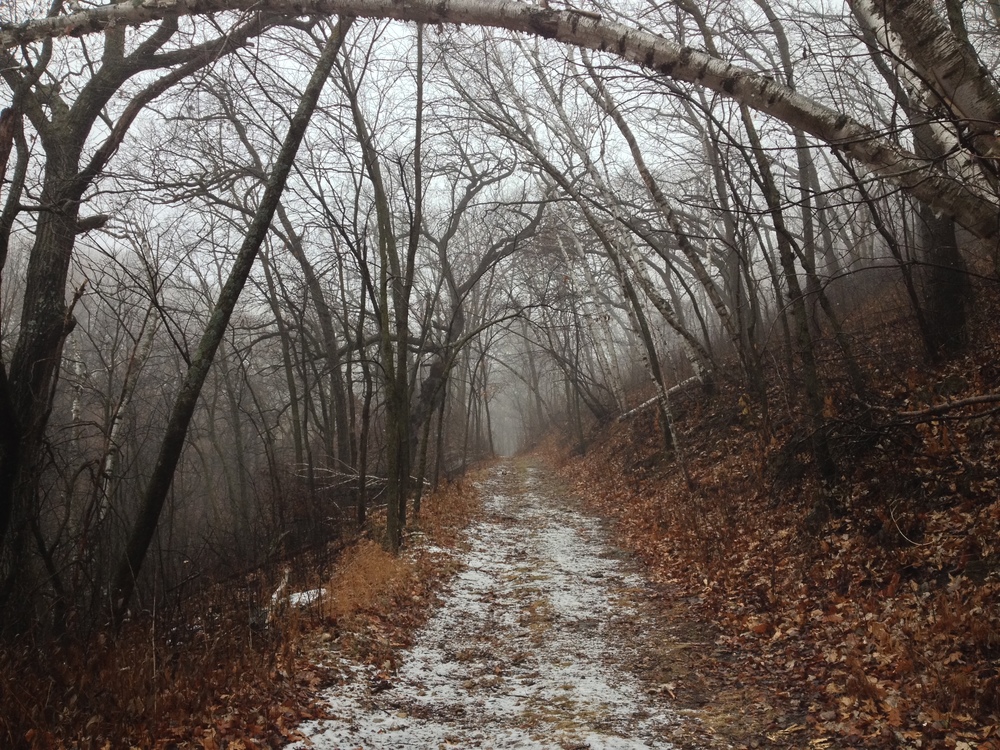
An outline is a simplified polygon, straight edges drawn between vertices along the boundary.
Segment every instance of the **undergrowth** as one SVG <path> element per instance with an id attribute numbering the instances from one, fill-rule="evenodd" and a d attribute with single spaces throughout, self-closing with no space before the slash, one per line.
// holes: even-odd
<path id="1" fill-rule="evenodd" d="M 26 639 L 7 645 L 0 652 L 0 746 L 12 748 L 127 748 L 218 747 L 222 737 L 238 737 L 248 747 L 276 747 L 293 735 L 294 726 L 308 711 L 307 693 L 325 680 L 321 670 L 303 662 L 298 644 L 301 633 L 310 625 L 310 613 L 293 611 L 269 628 L 259 628 L 248 619 L 245 601 L 222 588 L 212 593 L 210 610 L 189 619 L 147 617 L 127 624 L 120 635 L 101 633 L 84 643 L 36 643 Z"/>
<path id="2" fill-rule="evenodd" d="M 441 546 L 453 545 L 478 505 L 472 484 L 447 485 L 425 499 L 422 514 L 402 556 L 394 557 L 364 535 L 340 553 L 330 577 L 309 569 L 310 559 L 287 560 L 295 590 L 319 590 L 318 604 L 306 607 L 295 606 L 286 587 L 277 598 L 279 571 L 257 573 L 241 581 L 228 581 L 196 596 L 171 616 L 148 616 L 128 622 L 119 635 L 103 631 L 85 642 L 39 642 L 27 636 L 0 646 L 0 747 L 13 750 L 153 748 L 251 749 L 280 747 L 297 736 L 296 727 L 303 719 L 322 717 L 324 709 L 318 694 L 341 679 L 337 669 L 322 666 L 316 650 L 338 649 L 376 664 L 393 664 L 397 650 L 426 616 L 435 590 L 453 569 Z"/>
<path id="3" fill-rule="evenodd" d="M 363 540 L 348 550 L 327 586 L 323 607 L 323 613 L 337 646 L 349 657 L 376 665 L 386 677 L 397 666 L 399 651 L 410 643 L 410 637 L 417 627 L 424 622 L 433 602 L 434 593 L 455 570 L 454 560 L 444 548 L 453 546 L 479 507 L 479 497 L 470 481 L 443 485 L 425 502 L 420 516 L 409 533 L 405 552 L 395 557 L 372 540 Z"/>

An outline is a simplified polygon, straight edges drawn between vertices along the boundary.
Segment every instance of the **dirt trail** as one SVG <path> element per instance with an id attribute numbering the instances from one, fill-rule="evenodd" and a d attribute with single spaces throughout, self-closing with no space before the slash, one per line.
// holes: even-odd
<path id="1" fill-rule="evenodd" d="M 403 654 L 402 668 L 387 681 L 358 666 L 354 680 L 331 691 L 328 697 L 337 720 L 308 724 L 302 730 L 319 750 L 467 747 L 503 749 L 562 748 L 650 749 L 692 747 L 690 725 L 668 706 L 668 687 L 645 684 L 633 671 L 644 655 L 641 633 L 647 632 L 648 594 L 645 582 L 608 542 L 601 524 L 569 504 L 557 482 L 542 468 L 508 463 L 497 467 L 482 487 L 485 498 L 485 517 L 469 530 L 467 549 L 461 553 L 463 568 L 443 594 L 443 603 L 416 637 L 415 645 Z"/>

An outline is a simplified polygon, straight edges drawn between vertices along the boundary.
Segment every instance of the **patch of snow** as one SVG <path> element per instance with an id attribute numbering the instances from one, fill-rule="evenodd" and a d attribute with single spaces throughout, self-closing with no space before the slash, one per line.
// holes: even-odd
<path id="1" fill-rule="evenodd" d="M 445 593 L 441 607 L 417 635 L 414 646 L 403 654 L 403 666 L 386 680 L 370 668 L 326 694 L 335 720 L 308 723 L 301 729 L 310 741 L 295 748 L 389 750 L 408 748 L 475 747 L 497 750 L 573 747 L 615 750 L 665 750 L 673 746 L 662 737 L 677 725 L 677 716 L 651 700 L 625 665 L 639 647 L 612 636 L 616 623 L 628 623 L 638 614 L 630 602 L 644 580 L 628 570 L 607 545 L 600 523 L 544 490 L 539 471 L 499 469 L 485 486 L 487 519 L 469 530 L 467 549 L 462 555 L 463 568 Z"/>
<path id="2" fill-rule="evenodd" d="M 308 591 L 293 593 L 288 596 L 288 603 L 292 606 L 304 607 L 312 604 L 322 598 L 325 593 L 323 589 L 313 589 Z"/>

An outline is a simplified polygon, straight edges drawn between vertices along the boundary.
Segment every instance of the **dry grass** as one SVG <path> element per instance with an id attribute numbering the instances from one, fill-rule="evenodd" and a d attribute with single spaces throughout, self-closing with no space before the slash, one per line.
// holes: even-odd
<path id="1" fill-rule="evenodd" d="M 471 481 L 448 483 L 424 498 L 419 518 L 414 519 L 402 554 L 395 557 L 374 541 L 365 538 L 345 551 L 335 573 L 327 585 L 323 614 L 334 627 L 339 648 L 350 656 L 389 670 L 397 664 L 400 649 L 409 644 L 413 633 L 427 618 L 434 600 L 434 593 L 455 570 L 455 560 L 440 550 L 458 545 L 462 531 L 472 519 L 480 506 L 479 497 Z"/>
<path id="2" fill-rule="evenodd" d="M 481 508 L 481 500 L 473 485 L 480 478 L 485 474 L 485 468 L 472 473 L 463 480 L 444 484 L 424 500 L 420 516 L 417 523 L 417 528 L 428 536 L 434 543 L 444 546 L 453 546 L 457 541 L 462 531 Z"/>
<path id="3" fill-rule="evenodd" d="M 344 552 L 332 578 L 327 584 L 323 610 L 325 616 L 335 621 L 363 612 L 382 612 L 406 593 L 416 583 L 415 579 L 420 573 L 422 553 L 418 541 L 421 537 L 425 537 L 436 545 L 447 547 L 454 546 L 465 528 L 480 507 L 480 499 L 471 482 L 459 481 L 443 485 L 424 499 L 420 515 L 409 532 L 406 554 L 396 556 L 385 550 L 382 545 L 370 539 L 362 539 Z"/>
<path id="4" fill-rule="evenodd" d="M 429 614 L 435 592 L 456 567 L 448 556 L 419 543 L 421 533 L 439 548 L 453 545 L 478 508 L 478 496 L 471 482 L 449 484 L 424 499 L 422 514 L 403 554 L 396 558 L 370 539 L 362 539 L 339 554 L 334 575 L 326 581 L 322 606 L 306 609 L 286 606 L 265 630 L 249 614 L 269 601 L 280 574 L 276 572 L 261 584 L 256 604 L 247 601 L 243 586 L 225 585 L 199 595 L 184 605 L 184 613 L 170 620 L 133 622 L 117 637 L 101 633 L 84 643 L 39 643 L 32 639 L 6 643 L 0 650 L 0 748 L 16 750 L 151 748 L 267 748 L 285 745 L 300 720 L 323 714 L 316 699 L 322 689 L 336 680 L 335 672 L 316 666 L 314 648 L 330 648 L 329 635 L 343 651 L 381 666 L 395 665 L 398 652 Z M 291 561 L 298 590 L 317 588 L 300 569 L 313 564 L 304 558 Z"/>
<path id="5" fill-rule="evenodd" d="M 406 591 L 416 573 L 413 560 L 391 554 L 376 542 L 364 539 L 346 551 L 337 570 L 327 587 L 327 595 L 323 607 L 324 615 L 335 622 L 365 612 L 381 612 Z"/>

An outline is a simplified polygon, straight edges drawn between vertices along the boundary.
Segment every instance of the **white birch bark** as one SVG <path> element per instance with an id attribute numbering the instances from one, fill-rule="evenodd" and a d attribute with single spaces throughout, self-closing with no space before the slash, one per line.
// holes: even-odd
<path id="1" fill-rule="evenodd" d="M 949 103 L 947 97 L 935 84 L 935 80 L 910 58 L 907 46 L 895 27 L 888 22 L 881 9 L 871 0 L 856 0 L 851 5 L 855 18 L 889 55 L 892 70 L 910 101 L 909 114 L 911 118 L 925 117 L 927 130 L 933 137 L 942 160 L 969 182 L 977 184 L 980 189 L 987 191 L 992 187 L 972 158 L 973 154 L 962 148 L 961 134 L 956 131 L 953 120 L 930 116 L 932 112 Z M 982 133 L 978 139 L 972 138 L 969 143 L 986 144 Z M 962 112 L 951 112 L 962 119 Z"/>
<path id="2" fill-rule="evenodd" d="M 75 426 L 80 423 L 82 412 L 82 402 L 83 384 L 86 374 L 79 343 L 79 335 L 75 332 L 71 336 L 72 342 L 74 382 L 73 389 L 73 399 L 71 409 L 71 416 L 72 422 Z"/>
<path id="3" fill-rule="evenodd" d="M 104 455 L 101 468 L 97 498 L 96 523 L 101 523 L 110 509 L 115 490 L 121 453 L 121 433 L 124 423 L 124 416 L 134 397 L 140 376 L 151 352 L 158 326 L 156 319 L 150 324 L 153 310 L 151 306 L 146 312 L 139 334 L 139 342 L 129 358 L 121 391 L 110 420 L 104 448 Z"/>
<path id="4" fill-rule="evenodd" d="M 87 35 L 118 25 L 136 25 L 170 16 L 206 15 L 226 11 L 276 12 L 293 16 L 338 15 L 492 27 L 534 35 L 601 52 L 608 52 L 664 76 L 706 87 L 801 130 L 841 150 L 869 170 L 896 183 L 936 211 L 953 217 L 971 232 L 986 239 L 1000 232 L 1000 213 L 995 196 L 931 165 L 844 113 L 802 95 L 768 77 L 668 39 L 602 17 L 596 13 L 556 9 L 510 0 L 343 0 L 135 0 L 92 8 L 62 16 L 29 19 L 21 23 L 0 25 L 0 48 L 8 49 L 50 37 Z M 993 153 L 995 137 L 989 129 L 996 126 L 994 99 L 985 73 L 971 69 L 966 57 L 949 42 L 944 47 L 919 45 L 916 54 L 970 124 L 975 123 L 981 153 Z M 927 12 L 934 13 L 927 0 L 917 0 L 908 11 L 903 0 L 890 0 L 887 7 L 900 18 L 895 27 L 908 42 L 920 42 L 933 24 Z"/>
<path id="5" fill-rule="evenodd" d="M 684 390 L 701 384 L 701 379 L 696 375 L 677 383 L 666 391 L 667 397 L 672 396 L 677 394 Z M 659 396 L 655 396 L 646 400 L 618 417 L 617 421 L 623 421 L 628 419 L 642 411 L 658 403 Z"/>
<path id="6" fill-rule="evenodd" d="M 937 13 L 929 0 L 882 0 L 877 11 L 873 0 L 854 0 L 853 5 L 869 13 L 881 13 L 900 40 L 908 63 L 926 85 L 934 91 L 942 104 L 946 104 L 962 121 L 969 136 L 969 143 L 979 156 L 992 159 L 1000 156 L 1000 142 L 997 137 L 997 130 L 1000 125 L 1000 94 L 989 71 L 984 67 L 971 48 L 955 35 L 947 22 Z"/>

